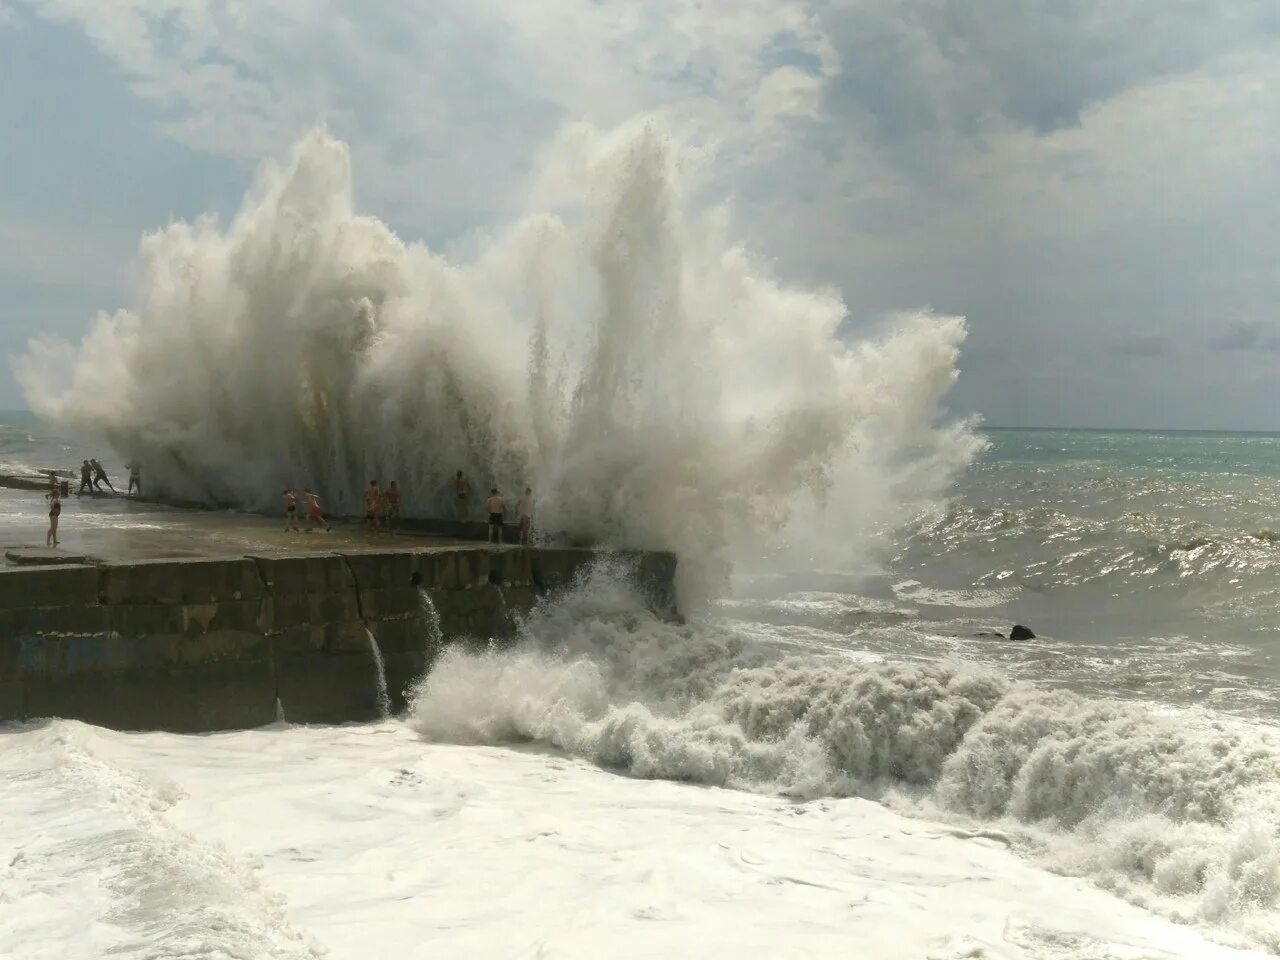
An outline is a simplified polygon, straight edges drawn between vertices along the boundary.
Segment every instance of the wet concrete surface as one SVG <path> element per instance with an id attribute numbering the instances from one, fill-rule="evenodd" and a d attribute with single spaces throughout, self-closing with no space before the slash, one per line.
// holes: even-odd
<path id="1" fill-rule="evenodd" d="M 130 500 L 126 497 L 74 495 L 64 499 L 58 534 L 59 551 L 45 551 L 48 505 L 40 492 L 5 489 L 0 497 L 0 554 L 39 555 L 48 562 L 74 562 L 73 557 L 113 563 L 151 559 L 236 557 L 259 553 L 317 553 L 356 549 L 382 549 L 428 545 L 484 547 L 482 542 L 416 534 L 375 532 L 356 521 L 333 521 L 332 530 L 310 529 L 300 520 L 301 531 L 286 530 L 284 520 L 233 512 L 186 509 Z"/>

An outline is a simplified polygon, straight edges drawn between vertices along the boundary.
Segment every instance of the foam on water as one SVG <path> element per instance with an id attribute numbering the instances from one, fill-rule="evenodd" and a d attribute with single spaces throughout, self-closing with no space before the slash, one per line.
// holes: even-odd
<path id="1" fill-rule="evenodd" d="M 1148 708 L 1018 685 L 993 672 L 952 663 L 869 663 L 838 656 L 782 656 L 725 626 L 666 624 L 647 614 L 616 567 L 598 570 L 568 595 L 540 606 L 522 627 L 522 644 L 514 651 L 480 656 L 450 649 L 416 690 L 410 721 L 427 739 L 469 743 L 538 740 L 635 776 L 685 780 L 802 797 L 865 795 L 929 814 L 1014 826 L 1048 865 L 1090 877 L 1152 908 L 1234 929 L 1274 952 L 1280 949 L 1280 744 L 1271 736 L 1211 719 L 1163 715 Z"/>
<path id="2" fill-rule="evenodd" d="M 5 836 L 7 869 L 0 878 L 0 900 L 5 906 L 5 922 L 0 924 L 0 938 L 19 956 L 178 958 L 271 957 L 286 960 L 318 960 L 328 953 L 289 920 L 283 898 L 263 887 L 252 863 L 174 827 L 166 814 L 182 797 L 182 791 L 161 774 L 145 775 L 117 757 L 112 735 L 78 723 L 56 721 L 41 730 L 6 731 L 0 757 L 6 776 L 5 812 L 23 826 L 20 833 Z M 55 904 L 61 907 L 62 923 L 49 924 L 48 913 Z"/>

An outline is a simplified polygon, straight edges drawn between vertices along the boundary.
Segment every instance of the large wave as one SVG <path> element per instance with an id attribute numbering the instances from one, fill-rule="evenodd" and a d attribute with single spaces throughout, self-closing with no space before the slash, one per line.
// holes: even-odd
<path id="1" fill-rule="evenodd" d="M 1240 931 L 1251 941 L 1280 953 L 1280 743 L 1254 729 L 1016 684 L 993 672 L 953 663 L 866 663 L 839 656 L 794 656 L 748 641 L 724 623 L 668 624 L 651 616 L 618 566 L 601 566 L 565 595 L 543 602 L 523 625 L 516 650 L 481 654 L 451 648 L 415 690 L 409 722 L 428 739 L 472 744 L 537 740 L 634 776 L 684 780 L 807 798 L 849 795 L 870 796 L 938 818 L 954 818 L 1007 831 L 1010 843 L 1026 843 L 1055 869 L 1090 877 L 1136 901 L 1184 920 L 1205 920 Z"/>
<path id="2" fill-rule="evenodd" d="M 16 366 L 32 410 L 69 430 L 105 436 L 121 456 L 145 462 L 149 489 L 188 499 L 252 507 L 270 506 L 282 485 L 315 486 L 332 508 L 352 512 L 369 477 L 397 478 L 410 513 L 439 513 L 455 469 L 467 470 L 480 486 L 535 487 L 542 527 L 590 540 L 677 549 L 688 558 L 788 528 L 788 542 L 806 550 L 806 532 L 821 528 L 826 545 L 854 543 L 938 493 L 981 446 L 964 424 L 938 429 L 939 402 L 954 379 L 964 321 L 920 313 L 894 318 L 865 340 L 848 338 L 846 309 L 836 292 L 786 287 L 729 235 L 725 209 L 692 209 L 676 145 L 651 121 L 606 135 L 577 133 L 549 152 L 539 182 L 559 184 L 554 204 L 480 240 L 473 258 L 448 257 L 397 237 L 386 224 L 355 211 L 348 148 L 321 129 L 304 137 L 286 163 L 266 162 L 237 216 L 225 228 L 212 218 L 176 223 L 143 238 L 134 308 L 99 316 L 81 345 L 38 339 Z"/>

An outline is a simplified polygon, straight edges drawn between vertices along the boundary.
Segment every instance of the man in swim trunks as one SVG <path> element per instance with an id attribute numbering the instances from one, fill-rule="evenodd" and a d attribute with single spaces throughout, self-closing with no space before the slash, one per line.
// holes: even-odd
<path id="1" fill-rule="evenodd" d="M 523 545 L 529 545 L 531 539 L 533 504 L 530 487 L 526 487 L 523 494 L 517 499 L 516 510 L 518 525 L 518 540 Z"/>
<path id="2" fill-rule="evenodd" d="M 371 480 L 364 494 L 364 500 L 366 512 L 366 520 L 375 532 L 380 530 L 384 508 L 382 493 L 377 480 Z"/>
<path id="3" fill-rule="evenodd" d="M 485 502 L 485 506 L 488 513 L 488 541 L 502 544 L 503 527 L 505 508 L 505 501 L 499 494 L 499 490 L 495 487 L 490 490 L 490 495 Z"/>
<path id="4" fill-rule="evenodd" d="M 401 505 L 399 492 L 396 481 L 392 480 L 384 493 L 386 522 L 388 533 L 393 534 L 394 522 L 399 518 Z"/>
<path id="5" fill-rule="evenodd" d="M 282 502 L 285 514 L 285 530 L 299 531 L 297 517 L 297 500 L 295 492 L 291 489 L 286 488 L 282 490 Z"/>
<path id="6" fill-rule="evenodd" d="M 141 488 L 140 473 L 141 467 L 136 459 L 125 465 L 129 471 L 129 483 L 128 491 L 131 496 L 136 488 L 139 497 L 141 494 Z"/>
<path id="7" fill-rule="evenodd" d="M 88 460 L 83 460 L 80 469 L 80 486 L 77 492 L 78 496 L 83 493 L 86 489 L 93 493 L 92 478 L 92 470 Z"/>
<path id="8" fill-rule="evenodd" d="M 321 507 L 318 495 L 314 492 L 307 489 L 304 493 L 308 506 L 308 522 L 313 526 L 322 526 L 327 532 L 331 530 L 330 526 L 324 516 Z"/>

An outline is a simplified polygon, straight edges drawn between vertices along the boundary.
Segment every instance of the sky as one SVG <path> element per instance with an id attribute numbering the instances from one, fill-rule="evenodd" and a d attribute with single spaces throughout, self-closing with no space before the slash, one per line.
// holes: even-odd
<path id="1" fill-rule="evenodd" d="M 736 231 L 786 281 L 839 287 L 856 323 L 919 306 L 968 317 L 970 332 L 948 409 L 998 425 L 1280 430 L 1275 380 L 1280 348 L 1280 5 L 1271 0 L 653 0 L 375 0 L 360 4 L 330 0 L 0 0 L 0 356 L 18 356 L 35 333 L 79 338 L 96 312 L 130 305 L 136 244 L 145 231 L 208 213 L 230 218 L 264 157 L 279 156 L 319 121 L 351 145 L 360 209 L 444 251 L 522 214 L 539 153 L 575 122 L 608 128 L 645 113 L 657 115 L 715 171 L 707 202 L 728 202 Z M 0 365 L 0 409 L 27 405 L 8 364 Z"/>

